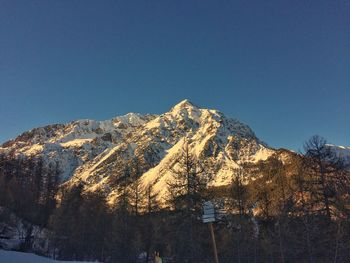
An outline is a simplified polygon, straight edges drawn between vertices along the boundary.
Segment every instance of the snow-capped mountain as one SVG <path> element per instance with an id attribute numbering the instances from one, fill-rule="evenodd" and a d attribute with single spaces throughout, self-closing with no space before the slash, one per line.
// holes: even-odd
<path id="1" fill-rule="evenodd" d="M 185 141 L 189 144 L 190 151 L 207 165 L 207 172 L 212 174 L 211 186 L 225 185 L 231 182 L 234 170 L 246 162 L 255 162 L 266 159 L 272 155 L 275 151 L 259 140 L 247 125 L 226 116 L 218 110 L 202 109 L 185 99 L 173 107 L 166 113 L 159 115 L 144 115 L 132 113 L 106 121 L 80 120 L 65 124 L 57 124 L 31 130 L 4 144 L 0 148 L 0 155 L 16 158 L 42 158 L 45 164 L 57 167 L 57 171 L 61 182 L 67 185 L 80 181 L 85 182 L 87 189 L 93 190 L 98 189 L 104 190 L 112 198 L 117 195 L 116 189 L 120 180 L 133 162 L 137 162 L 141 172 L 137 179 L 144 186 L 153 185 L 155 190 L 162 195 L 166 194 L 166 182 L 171 179 L 172 169 L 182 152 L 182 147 Z"/>
<path id="2" fill-rule="evenodd" d="M 135 130 L 135 128 L 145 123 L 154 118 L 154 116 L 131 113 L 118 117 L 111 120 L 102 121 L 88 120 L 81 120 L 73 121 L 67 124 L 56 124 L 38 128 L 23 133 L 15 139 L 4 143 L 0 148 L 0 155 L 10 156 L 21 159 L 26 158 L 39 158 L 44 161 L 44 165 L 56 167 L 59 175 L 59 180 L 63 182 L 71 178 L 74 173 L 76 168 L 88 161 L 96 157 L 106 149 L 113 147 L 119 143 L 123 139 L 125 135 Z"/>
<path id="3" fill-rule="evenodd" d="M 350 169 L 350 147 L 343 146 L 339 146 L 330 144 L 326 145 L 329 146 L 336 154 L 339 157 L 344 161 L 344 165 L 349 169 Z"/>
<path id="4" fill-rule="evenodd" d="M 87 162 L 78 169 L 70 182 L 84 181 L 90 190 L 102 189 L 110 193 L 111 198 L 118 196 L 117 187 L 118 183 L 124 175 L 126 170 L 136 158 L 141 170 L 141 174 L 139 180 L 142 186 L 146 187 L 152 184 L 154 189 L 162 198 L 167 192 L 167 181 L 171 180 L 172 169 L 182 152 L 182 148 L 186 139 L 192 153 L 207 164 L 207 172 L 212 174 L 213 178 L 210 184 L 216 186 L 230 184 L 235 169 L 245 162 L 254 162 L 268 158 L 274 151 L 259 140 L 248 126 L 234 119 L 228 118 L 217 110 L 202 109 L 185 99 L 173 107 L 167 112 L 158 116 L 136 128 L 134 132 L 129 133 L 118 145 L 107 149 L 97 157 Z"/>

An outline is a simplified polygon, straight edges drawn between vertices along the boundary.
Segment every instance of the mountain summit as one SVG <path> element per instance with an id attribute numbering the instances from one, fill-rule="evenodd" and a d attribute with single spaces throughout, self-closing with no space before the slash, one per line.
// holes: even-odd
<path id="1" fill-rule="evenodd" d="M 85 120 L 74 121 L 67 124 L 58 124 L 34 129 L 24 133 L 13 140 L 5 143 L 0 148 L 0 155 L 10 158 L 16 158 L 42 160 L 42 165 L 55 170 L 61 183 L 68 185 L 78 182 L 84 182 L 87 189 L 94 190 L 99 189 L 104 191 L 110 196 L 111 200 L 118 195 L 118 185 L 127 172 L 132 163 L 137 162 L 140 172 L 136 179 L 144 187 L 152 185 L 154 190 L 162 196 L 167 194 L 167 182 L 172 176 L 172 169 L 181 155 L 182 147 L 186 141 L 192 154 L 208 165 L 207 171 L 213 175 L 210 184 L 216 186 L 229 184 L 236 168 L 247 162 L 256 162 L 268 158 L 274 151 L 261 142 L 247 125 L 228 117 L 216 110 L 200 108 L 188 100 L 183 100 L 171 108 L 169 112 L 158 115 L 146 115 L 131 113 L 105 121 Z"/>
<path id="2" fill-rule="evenodd" d="M 190 101 L 187 99 L 180 101 L 179 103 L 172 107 L 170 111 L 178 111 L 182 109 L 191 109 L 195 108 L 198 109 L 198 107 Z"/>

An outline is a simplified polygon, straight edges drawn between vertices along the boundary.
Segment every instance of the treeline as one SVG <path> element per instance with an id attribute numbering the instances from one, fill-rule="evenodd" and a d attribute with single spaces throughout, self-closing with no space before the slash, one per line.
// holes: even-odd
<path id="1" fill-rule="evenodd" d="M 56 206 L 56 202 L 55 198 L 58 187 L 58 165 L 54 163 L 45 164 L 41 158 L 27 158 L 23 156 L 7 155 L 0 155 L 0 205 L 9 209 L 21 218 L 34 224 L 44 227 L 46 226 L 49 218 Z"/>
<path id="2" fill-rule="evenodd" d="M 273 157 L 264 162 L 260 162 L 255 166 L 240 170 L 236 175 L 231 190 L 233 206 L 240 216 L 246 219 L 254 217 L 257 223 L 258 233 L 256 237 L 258 248 L 253 250 L 259 254 L 257 262 L 348 262 L 350 255 L 350 172 L 345 170 L 344 163 L 326 143 L 326 140 L 318 136 L 314 136 L 304 144 L 304 153 L 300 155 L 295 155 L 289 160 Z M 256 179 L 246 186 L 241 182 L 245 174 Z M 238 245 L 236 245 L 236 255 L 240 254 Z M 248 262 L 242 259 L 237 258 L 236 262 Z M 240 230 L 240 234 L 246 235 Z"/>
<path id="3" fill-rule="evenodd" d="M 190 144 L 185 142 L 182 150 L 171 169 L 175 177 L 167 185 L 170 194 L 166 202 L 168 208 L 160 207 L 151 185 L 146 190 L 140 186 L 137 179 L 142 173 L 137 160 L 133 160 L 118 179 L 117 200 L 113 205 L 108 203 L 103 193 L 85 191 L 83 183 L 59 190 L 60 203 L 54 208 L 50 205 L 40 222 L 51 231 L 49 255 L 56 258 L 79 260 L 98 260 L 104 262 L 153 262 L 153 251 L 159 251 L 165 262 L 214 262 L 210 233 L 207 225 L 201 222 L 202 205 L 205 200 L 211 200 L 226 211 L 214 225 L 220 262 L 279 262 L 283 263 L 296 262 L 320 263 L 325 262 L 348 262 L 350 255 L 350 183 L 349 172 L 345 170 L 342 161 L 327 145 L 323 138 L 315 136 L 306 142 L 303 154 L 280 153 L 256 164 L 246 164 L 240 169 L 232 170 L 233 178 L 231 186 L 214 188 L 207 187 L 212 175 L 207 172 L 207 165 L 191 153 Z M 47 194 L 35 195 L 36 204 L 46 203 L 41 200 L 50 200 L 47 182 L 42 188 Z M 11 193 L 7 192 L 3 197 L 12 204 Z M 44 211 L 37 210 L 38 215 Z"/>

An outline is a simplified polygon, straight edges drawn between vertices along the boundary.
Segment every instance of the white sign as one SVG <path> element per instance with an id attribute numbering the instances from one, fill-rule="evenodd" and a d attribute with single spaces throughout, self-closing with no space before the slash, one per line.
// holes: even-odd
<path id="1" fill-rule="evenodd" d="M 202 219 L 203 223 L 215 222 L 215 217 L 204 217 L 203 215 Z"/>
<path id="2" fill-rule="evenodd" d="M 204 203 L 203 208 L 203 214 L 202 219 L 203 223 L 215 222 L 215 214 L 214 205 L 209 201 L 208 201 Z"/>

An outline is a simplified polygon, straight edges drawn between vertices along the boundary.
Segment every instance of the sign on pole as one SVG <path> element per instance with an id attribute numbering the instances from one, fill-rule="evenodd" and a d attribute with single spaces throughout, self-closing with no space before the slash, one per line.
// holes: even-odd
<path id="1" fill-rule="evenodd" d="M 202 219 L 203 223 L 206 223 L 215 222 L 215 214 L 214 205 L 209 201 L 208 201 L 204 203 L 203 208 L 203 212 Z"/>
<path id="2" fill-rule="evenodd" d="M 209 201 L 206 201 L 203 205 L 203 212 L 202 219 L 203 223 L 209 223 L 209 226 L 212 239 L 214 254 L 216 263 L 219 263 L 218 257 L 216 244 L 214 232 L 212 223 L 215 222 L 215 211 L 213 203 Z"/>

